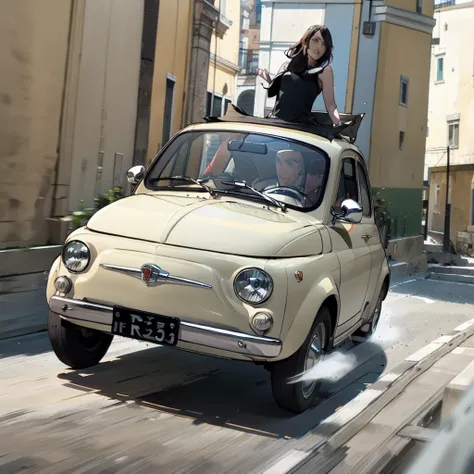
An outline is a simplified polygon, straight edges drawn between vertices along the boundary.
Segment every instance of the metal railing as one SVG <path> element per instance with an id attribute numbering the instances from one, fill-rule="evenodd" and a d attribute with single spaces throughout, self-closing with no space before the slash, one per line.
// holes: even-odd
<path id="1" fill-rule="evenodd" d="M 257 74 L 259 55 L 259 50 L 251 50 L 240 48 L 239 51 L 239 65 L 241 68 L 240 75 L 255 75 Z"/>

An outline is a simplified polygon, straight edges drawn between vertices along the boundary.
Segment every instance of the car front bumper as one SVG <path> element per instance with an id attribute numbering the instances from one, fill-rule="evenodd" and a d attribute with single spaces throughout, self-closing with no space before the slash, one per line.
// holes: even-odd
<path id="1" fill-rule="evenodd" d="M 178 341 L 193 344 L 240 354 L 252 357 L 273 358 L 278 356 L 282 349 L 282 342 L 278 339 L 252 335 L 188 322 L 181 320 Z M 51 311 L 73 322 L 93 323 L 105 327 L 111 332 L 113 314 L 113 306 L 93 303 L 85 301 L 57 296 L 52 296 L 49 303 Z"/>

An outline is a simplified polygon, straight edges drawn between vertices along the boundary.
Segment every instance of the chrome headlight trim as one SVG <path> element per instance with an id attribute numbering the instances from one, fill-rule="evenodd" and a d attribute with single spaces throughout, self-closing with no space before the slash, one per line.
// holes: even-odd
<path id="1" fill-rule="evenodd" d="M 233 286 L 236 296 L 242 301 L 248 304 L 255 306 L 259 305 L 267 301 L 270 297 L 273 291 L 273 280 L 269 274 L 258 268 L 252 267 L 241 270 L 235 277 Z"/>
<path id="2" fill-rule="evenodd" d="M 71 240 L 65 244 L 62 250 L 61 259 L 68 271 L 75 274 L 82 273 L 88 268 L 91 260 L 91 253 L 89 248 L 84 242 L 77 240 Z M 72 261 L 77 264 L 74 266 L 72 265 L 70 259 L 77 259 Z M 75 252 L 68 256 L 68 252 Z"/>

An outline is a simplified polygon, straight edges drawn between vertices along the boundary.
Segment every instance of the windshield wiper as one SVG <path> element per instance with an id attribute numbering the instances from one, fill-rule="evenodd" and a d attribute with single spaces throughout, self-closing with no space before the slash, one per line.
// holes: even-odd
<path id="1" fill-rule="evenodd" d="M 182 181 L 191 182 L 200 186 L 204 189 L 214 198 L 216 198 L 217 194 L 215 190 L 212 188 L 206 185 L 201 181 L 187 176 L 173 176 L 169 177 L 163 177 L 152 179 L 156 182 L 164 180 L 175 181 Z"/>
<path id="2" fill-rule="evenodd" d="M 244 181 L 240 182 L 241 181 L 222 181 L 223 184 L 227 185 L 231 185 L 236 187 L 248 189 L 252 191 L 256 194 L 263 198 L 267 201 L 270 202 L 281 209 L 284 213 L 285 212 L 287 211 L 286 204 L 282 203 L 275 199 L 268 196 L 249 185 Z"/>

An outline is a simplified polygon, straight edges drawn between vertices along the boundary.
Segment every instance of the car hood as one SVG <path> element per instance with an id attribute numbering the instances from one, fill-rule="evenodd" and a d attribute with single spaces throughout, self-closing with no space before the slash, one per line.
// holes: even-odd
<path id="1" fill-rule="evenodd" d="M 93 231 L 177 246 L 245 256 L 270 257 L 278 256 L 279 251 L 284 249 L 282 256 L 288 256 L 288 248 L 296 248 L 291 243 L 298 239 L 313 234 L 316 239 L 313 247 L 314 253 L 319 253 L 322 243 L 318 228 L 292 210 L 285 214 L 267 208 L 262 204 L 254 204 L 223 198 L 214 200 L 195 197 L 140 194 L 121 199 L 99 210 L 89 221 L 87 227 Z M 291 250 L 291 256 L 297 256 L 298 252 Z"/>

